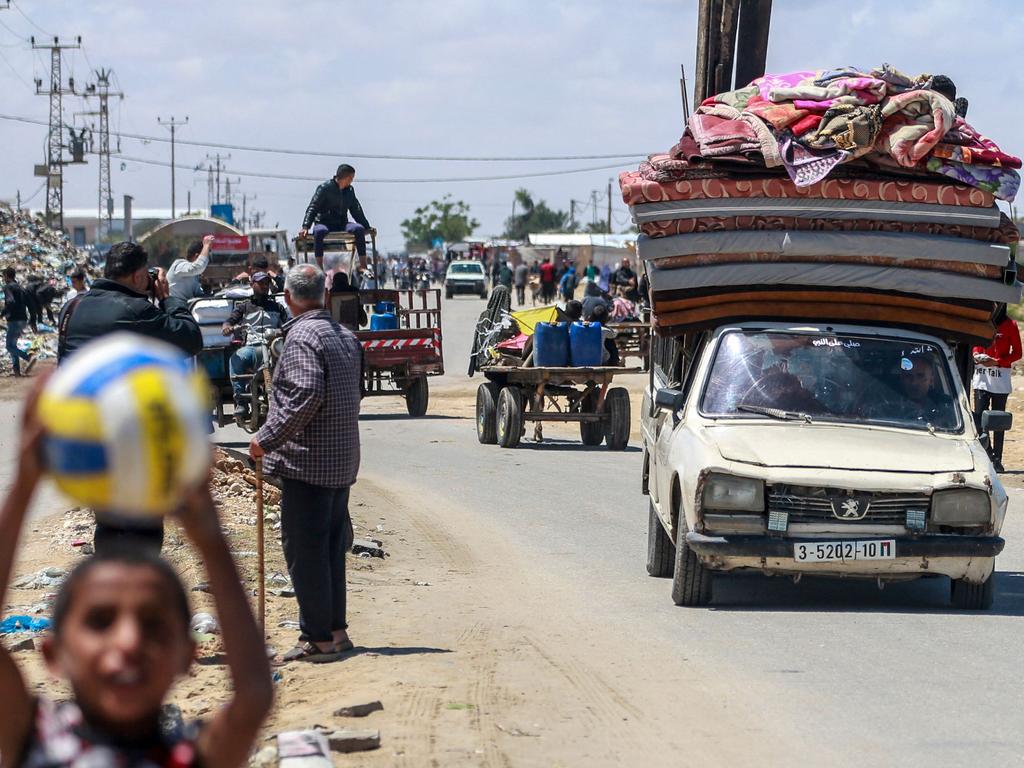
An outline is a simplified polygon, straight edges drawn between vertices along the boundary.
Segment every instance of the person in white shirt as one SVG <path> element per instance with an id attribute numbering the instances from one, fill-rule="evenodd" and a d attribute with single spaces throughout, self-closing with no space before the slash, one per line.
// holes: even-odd
<path id="1" fill-rule="evenodd" d="M 86 272 L 80 267 L 75 269 L 69 276 L 72 288 L 65 293 L 63 304 L 66 304 L 79 295 L 88 290 L 86 283 Z"/>
<path id="2" fill-rule="evenodd" d="M 172 263 L 166 275 L 169 286 L 170 295 L 179 299 L 188 300 L 202 295 L 200 277 L 210 263 L 210 250 L 214 239 L 214 235 L 207 235 L 202 240 L 192 243 L 189 247 L 185 258 L 179 258 Z"/>

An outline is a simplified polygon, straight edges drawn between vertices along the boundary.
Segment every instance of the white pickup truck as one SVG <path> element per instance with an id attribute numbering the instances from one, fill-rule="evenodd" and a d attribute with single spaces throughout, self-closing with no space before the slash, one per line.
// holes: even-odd
<path id="1" fill-rule="evenodd" d="M 652 576 L 673 578 L 672 595 L 676 605 L 703 605 L 710 601 L 715 572 L 746 569 L 772 575 L 825 575 L 878 579 L 878 583 L 929 576 L 950 577 L 952 605 L 973 610 L 992 606 L 994 560 L 1005 544 L 999 535 L 1008 499 L 986 451 L 987 433 L 1009 429 L 1012 417 L 1006 412 L 985 413 L 980 440 L 951 348 L 938 338 L 907 330 L 847 325 L 813 326 L 747 321 L 693 336 L 655 338 L 652 371 L 642 413 L 643 488 L 650 498 L 648 571 Z"/>

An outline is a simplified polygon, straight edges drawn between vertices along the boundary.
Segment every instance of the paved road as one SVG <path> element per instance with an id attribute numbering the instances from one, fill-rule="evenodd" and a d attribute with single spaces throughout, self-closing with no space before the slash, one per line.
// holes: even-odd
<path id="1" fill-rule="evenodd" d="M 382 487 L 394 487 L 415 505 L 417 489 L 444 502 L 429 508 L 438 529 L 472 547 L 478 543 L 476 526 L 494 533 L 521 559 L 527 577 L 551 588 L 551 600 L 602 629 L 602 641 L 620 644 L 621 652 L 610 674 L 643 720 L 664 724 L 664 738 L 680 748 L 729 733 L 766 744 L 763 764 L 926 765 L 1011 765 L 1024 761 L 1024 717 L 1020 639 L 1024 609 L 1024 498 L 1014 489 L 1005 534 L 1009 544 L 999 560 L 995 609 L 979 615 L 948 611 L 945 579 L 887 586 L 883 592 L 867 583 L 734 577 L 719 579 L 710 609 L 681 609 L 670 603 L 670 582 L 645 576 L 647 505 L 638 488 L 640 450 L 615 453 L 558 440 L 509 451 L 477 444 L 472 419 L 435 415 L 419 420 L 400 419 L 405 407 L 399 400 L 370 402 L 362 421 L 363 476 Z M 471 323 L 484 304 L 468 298 L 446 303 L 447 384 L 462 384 Z M 218 439 L 239 444 L 243 436 L 227 428 Z M 587 643 L 579 638 L 580 659 L 588 657 Z M 715 754 L 715 744 L 702 743 L 702 754 Z M 707 703 L 712 693 L 719 706 L 710 712 Z"/>

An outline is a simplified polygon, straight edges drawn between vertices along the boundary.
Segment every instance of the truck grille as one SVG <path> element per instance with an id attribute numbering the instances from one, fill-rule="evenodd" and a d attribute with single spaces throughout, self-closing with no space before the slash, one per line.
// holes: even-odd
<path id="1" fill-rule="evenodd" d="M 789 524 L 818 524 L 833 523 L 875 525 L 906 525 L 908 512 L 927 513 L 930 506 L 930 498 L 925 494 L 848 493 L 834 489 L 816 488 L 791 489 L 787 488 L 774 488 L 768 496 L 769 513 L 786 513 Z M 849 500 L 856 500 L 855 510 L 844 509 L 843 503 Z M 866 513 L 862 507 L 867 504 Z"/>

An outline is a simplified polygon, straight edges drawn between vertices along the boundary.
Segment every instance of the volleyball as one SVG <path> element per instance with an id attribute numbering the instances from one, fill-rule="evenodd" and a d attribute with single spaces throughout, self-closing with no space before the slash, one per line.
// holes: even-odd
<path id="1" fill-rule="evenodd" d="M 55 372 L 40 395 L 38 413 L 44 430 L 43 449 L 45 467 L 59 488 L 72 499 L 95 510 L 129 516 L 159 517 L 179 505 L 183 490 L 201 481 L 208 470 L 211 450 L 209 439 L 209 383 L 179 350 L 165 343 L 131 333 L 116 333 L 84 346 Z"/>

